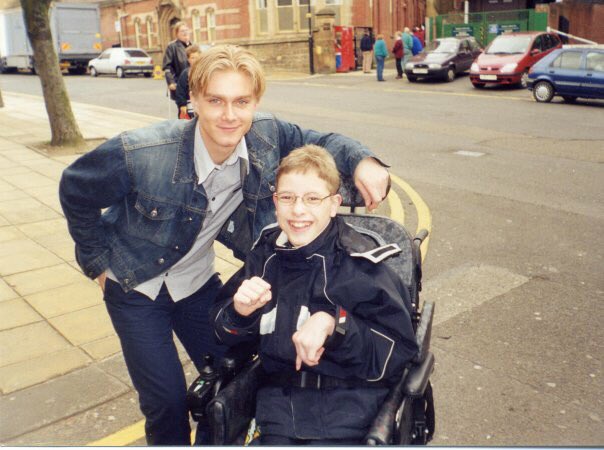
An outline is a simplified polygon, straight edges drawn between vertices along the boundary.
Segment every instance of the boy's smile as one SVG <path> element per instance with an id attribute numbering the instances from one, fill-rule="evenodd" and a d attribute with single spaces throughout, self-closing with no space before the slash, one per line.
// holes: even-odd
<path id="1" fill-rule="evenodd" d="M 306 173 L 294 172 L 283 174 L 279 179 L 277 188 L 278 194 L 287 192 L 296 197 L 293 204 L 285 204 L 274 197 L 277 218 L 279 226 L 287 236 L 290 243 L 295 247 L 299 247 L 309 244 L 326 228 L 332 217 L 335 217 L 338 208 L 342 200 L 339 194 L 334 195 L 330 192 L 326 182 L 317 175 L 315 171 L 310 171 Z M 304 203 L 301 197 L 310 193 L 314 194 L 319 198 L 323 199 L 319 205 L 309 206 Z"/>

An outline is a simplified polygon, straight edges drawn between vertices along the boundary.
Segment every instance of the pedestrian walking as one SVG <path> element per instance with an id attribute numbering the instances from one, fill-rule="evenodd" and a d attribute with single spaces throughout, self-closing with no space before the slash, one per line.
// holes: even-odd
<path id="1" fill-rule="evenodd" d="M 402 38 L 404 50 L 403 61 L 403 68 L 411 57 L 412 57 L 413 39 L 409 28 L 405 27 L 403 31 Z"/>
<path id="2" fill-rule="evenodd" d="M 402 79 L 403 75 L 402 60 L 404 54 L 404 50 L 402 40 L 402 32 L 398 31 L 396 33 L 396 38 L 394 46 L 391 52 L 394 54 L 397 73 L 396 79 Z"/>
<path id="3" fill-rule="evenodd" d="M 265 89 L 265 78 L 259 62 L 249 51 L 237 46 L 221 45 L 204 52 L 191 69 L 189 81 L 192 99 L 197 117 L 193 120 L 164 121 L 145 128 L 124 132 L 73 162 L 61 175 L 59 197 L 75 247 L 76 259 L 85 275 L 98 282 L 104 293 L 105 304 L 121 344 L 128 371 L 139 397 L 140 407 L 146 419 L 145 428 L 147 443 L 151 445 L 190 445 L 191 432 L 186 401 L 186 379 L 173 338 L 174 332 L 199 371 L 204 365 L 204 355 L 221 356 L 225 349 L 216 343 L 208 312 L 223 284 L 215 270 L 213 245 L 216 238 L 233 251 L 236 257 L 244 259 L 263 228 L 275 220 L 275 172 L 280 160 L 302 144 L 323 145 L 334 157 L 340 173 L 358 187 L 370 211 L 386 196 L 389 179 L 388 172 L 366 147 L 354 140 L 335 133 L 318 133 L 255 111 Z M 207 431 L 199 424 L 195 443 L 208 443 Z"/>
<path id="4" fill-rule="evenodd" d="M 362 64 L 364 73 L 370 73 L 373 60 L 373 42 L 371 37 L 368 31 L 365 31 L 364 35 L 361 40 L 360 46 L 362 53 L 362 59 L 363 57 Z"/>
<path id="5" fill-rule="evenodd" d="M 378 34 L 376 42 L 374 48 L 374 52 L 376 61 L 377 71 L 377 81 L 384 81 L 383 74 L 385 59 L 388 55 L 388 51 L 382 34 Z"/>
<path id="6" fill-rule="evenodd" d="M 168 86 L 168 91 L 171 99 L 176 102 L 176 92 L 178 79 L 183 70 L 187 68 L 188 64 L 186 52 L 186 48 L 191 45 L 189 28 L 185 22 L 177 22 L 173 28 L 175 39 L 169 43 L 166 49 L 163 60 L 163 67 L 165 79 Z M 179 115 L 179 110 L 177 107 L 177 118 Z"/>

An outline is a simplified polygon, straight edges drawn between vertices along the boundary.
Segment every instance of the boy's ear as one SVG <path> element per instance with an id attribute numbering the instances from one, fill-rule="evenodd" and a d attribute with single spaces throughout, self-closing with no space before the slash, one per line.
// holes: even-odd
<path id="1" fill-rule="evenodd" d="M 335 217 L 339 208 L 343 201 L 343 197 L 339 194 L 335 194 L 335 195 L 331 197 L 331 208 L 330 213 L 331 217 Z"/>

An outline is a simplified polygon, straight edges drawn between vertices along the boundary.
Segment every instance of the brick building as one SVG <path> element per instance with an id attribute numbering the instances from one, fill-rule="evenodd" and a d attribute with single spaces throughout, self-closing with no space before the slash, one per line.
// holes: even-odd
<path id="1" fill-rule="evenodd" d="M 356 27 L 359 34 L 366 28 L 370 28 L 374 34 L 383 33 L 389 46 L 396 31 L 422 23 L 425 17 L 426 0 L 109 0 L 99 1 L 101 9 L 101 31 L 104 48 L 120 45 L 140 47 L 148 51 L 157 63 L 161 63 L 163 51 L 173 38 L 170 32 L 172 24 L 180 20 L 186 21 L 192 31 L 192 40 L 199 44 L 233 43 L 251 48 L 267 68 L 271 69 L 308 71 L 308 9 L 313 14 L 325 8 L 330 8 L 336 13 L 335 24 Z"/>

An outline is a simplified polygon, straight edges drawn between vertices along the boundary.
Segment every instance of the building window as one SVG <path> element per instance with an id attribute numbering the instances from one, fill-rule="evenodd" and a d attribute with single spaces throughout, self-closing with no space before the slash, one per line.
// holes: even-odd
<path id="1" fill-rule="evenodd" d="M 268 33 L 268 0 L 257 0 L 256 5 L 257 27 L 258 33 Z"/>
<path id="2" fill-rule="evenodd" d="M 147 47 L 152 49 L 153 45 L 153 23 L 152 19 L 149 15 L 146 19 L 146 23 L 147 43 Z"/>
<path id="3" fill-rule="evenodd" d="M 309 6 L 312 2 L 309 0 L 298 0 L 299 26 L 299 30 L 308 30 L 308 19 L 306 15 L 309 11 Z M 313 11 L 311 6 L 311 15 Z"/>
<path id="4" fill-rule="evenodd" d="M 194 10 L 192 13 L 192 19 L 193 37 L 193 41 L 197 43 L 201 43 L 201 21 L 200 14 L 198 10 Z"/>
<path id="5" fill-rule="evenodd" d="M 212 8 L 208 8 L 206 11 L 206 23 L 207 29 L 208 43 L 213 43 L 216 39 L 216 31 L 215 10 Z"/>
<path id="6" fill-rule="evenodd" d="M 141 22 L 140 18 L 136 18 L 134 22 L 135 34 L 135 38 L 136 46 L 137 48 L 141 48 L 140 37 L 141 39 L 141 33 L 140 26 Z"/>
<path id="7" fill-rule="evenodd" d="M 293 0 L 276 0 L 277 3 L 278 24 L 279 31 L 294 31 L 294 19 Z"/>

